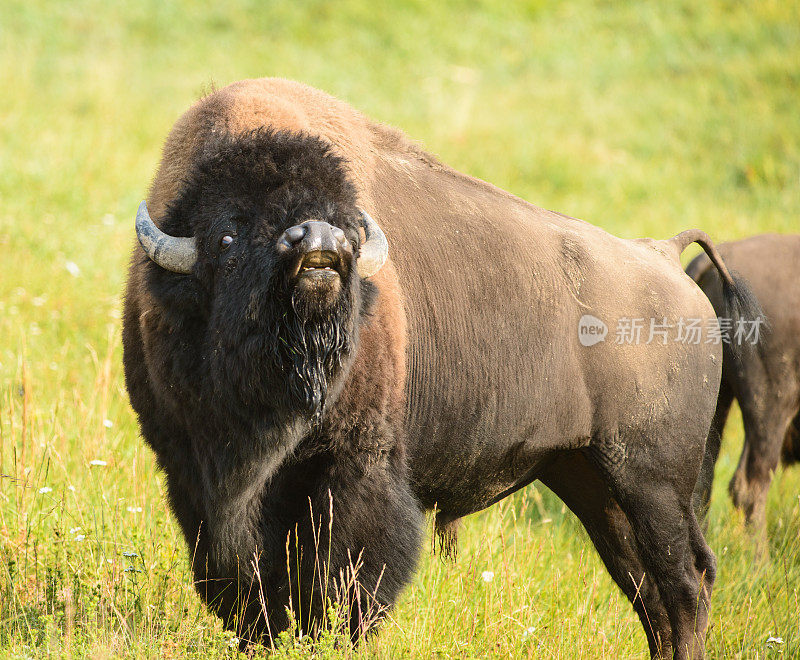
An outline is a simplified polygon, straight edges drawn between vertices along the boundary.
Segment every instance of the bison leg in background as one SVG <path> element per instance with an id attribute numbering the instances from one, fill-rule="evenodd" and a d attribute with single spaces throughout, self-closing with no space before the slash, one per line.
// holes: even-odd
<path id="1" fill-rule="evenodd" d="M 736 394 L 741 408 L 745 432 L 745 441 L 739 463 L 728 488 L 735 506 L 743 510 L 748 522 L 760 529 L 765 526 L 765 506 L 770 483 L 780 460 L 785 440 L 797 411 L 797 404 L 800 393 L 795 383 L 784 381 L 779 382 L 771 381 L 763 388 L 751 388 Z"/>
<path id="2" fill-rule="evenodd" d="M 784 465 L 790 465 L 800 461 L 800 409 L 793 421 L 791 428 L 788 431 L 784 443 L 782 455 L 782 461 Z"/>
<path id="3" fill-rule="evenodd" d="M 706 429 L 696 438 L 664 434 L 656 437 L 632 433 L 611 442 L 598 437 L 590 447 L 591 455 L 631 526 L 639 556 L 647 574 L 654 581 L 671 625 L 673 657 L 677 660 L 703 657 L 711 594 L 716 574 L 716 564 L 714 556 L 704 539 L 693 510 L 692 497 L 700 467 Z M 620 445 L 627 448 L 623 458 L 607 454 L 606 448 Z"/>
<path id="4" fill-rule="evenodd" d="M 727 420 L 734 397 L 733 391 L 726 381 L 724 368 L 717 405 L 712 423 L 706 442 L 705 452 L 697 485 L 695 491 L 694 498 L 696 515 L 700 520 L 704 520 L 709 507 L 714 475 L 715 466 L 719 455 L 723 431 Z"/>
<path id="5" fill-rule="evenodd" d="M 581 450 L 559 456 L 550 463 L 539 479 L 558 495 L 583 524 L 609 573 L 632 604 L 646 633 L 651 656 L 667 658 L 671 655 L 672 632 L 668 616 L 653 580 L 646 576 L 630 524 L 595 467 Z"/>

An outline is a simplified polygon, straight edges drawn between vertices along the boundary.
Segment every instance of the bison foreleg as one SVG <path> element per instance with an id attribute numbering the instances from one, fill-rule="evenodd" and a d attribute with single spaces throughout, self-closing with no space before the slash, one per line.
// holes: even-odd
<path id="1" fill-rule="evenodd" d="M 313 634 L 332 624 L 329 607 L 333 604 L 340 625 L 346 626 L 353 641 L 372 628 L 393 604 L 404 586 L 411 580 L 419 555 L 424 519 L 421 507 L 411 493 L 403 470 L 384 462 L 355 466 L 344 459 L 331 463 L 321 476 L 308 500 L 307 513 L 296 525 L 299 547 L 290 543 L 290 571 L 293 561 L 300 571 L 289 580 L 294 592 L 292 599 L 302 629 Z"/>

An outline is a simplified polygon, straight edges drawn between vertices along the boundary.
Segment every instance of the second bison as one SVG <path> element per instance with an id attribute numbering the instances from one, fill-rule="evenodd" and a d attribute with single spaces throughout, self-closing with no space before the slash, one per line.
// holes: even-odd
<path id="1" fill-rule="evenodd" d="M 726 350 L 717 409 L 698 488 L 701 504 L 707 508 L 722 434 L 732 402 L 737 400 L 741 409 L 745 433 L 745 440 L 740 459 L 729 488 L 734 504 L 743 510 L 748 521 L 758 528 L 764 528 L 766 499 L 773 474 L 782 459 L 786 465 L 800 460 L 800 284 L 796 275 L 800 257 L 800 235 L 757 235 L 737 242 L 721 244 L 718 249 L 730 267 L 746 278 L 764 313 L 768 325 L 760 329 L 762 335 L 759 347 L 736 356 Z M 720 279 L 705 255 L 700 255 L 688 265 L 687 271 L 707 294 L 722 318 L 725 314 Z M 728 327 L 728 335 L 734 335 L 736 328 Z"/>

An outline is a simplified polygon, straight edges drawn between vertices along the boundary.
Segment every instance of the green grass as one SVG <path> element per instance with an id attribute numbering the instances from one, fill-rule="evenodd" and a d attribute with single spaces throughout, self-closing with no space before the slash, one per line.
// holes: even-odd
<path id="1" fill-rule="evenodd" d="M 375 118 L 397 125 L 453 165 L 543 206 L 589 220 L 619 235 L 665 237 L 695 225 L 722 241 L 765 231 L 797 232 L 800 224 L 800 4 L 797 0 L 640 2 L 424 2 L 420 0 L 262 3 L 234 0 L 205 8 L 196 3 L 0 0 L 0 474 L 0 654 L 12 657 L 233 657 L 230 641 L 190 588 L 189 557 L 165 503 L 163 481 L 139 435 L 122 383 L 120 335 L 121 297 L 137 202 L 144 196 L 170 125 L 200 93 L 240 78 L 273 75 L 299 79 L 343 98 Z M 428 555 L 382 631 L 356 650 L 322 644 L 317 655 L 371 657 L 643 657 L 645 638 L 630 607 L 612 583 L 579 525 L 550 492 L 533 488 L 463 523 L 457 564 Z M 761 557 L 724 491 L 742 443 L 741 421 L 734 415 L 726 434 L 709 521 L 709 541 L 720 562 L 707 649 L 710 657 L 800 657 L 800 469 L 778 472 L 768 507 L 769 556 Z M 312 651 L 298 646 L 284 654 L 305 657 Z M 783 637 L 785 644 L 767 648 L 768 636 Z"/>

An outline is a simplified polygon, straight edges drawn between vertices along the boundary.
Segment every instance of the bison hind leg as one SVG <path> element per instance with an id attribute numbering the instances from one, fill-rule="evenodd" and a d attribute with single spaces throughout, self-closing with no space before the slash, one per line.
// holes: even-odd
<path id="1" fill-rule="evenodd" d="M 645 570 L 629 521 L 609 490 L 600 470 L 585 450 L 575 450 L 560 455 L 548 463 L 540 477 L 541 481 L 561 498 L 582 523 L 612 578 L 627 597 L 639 617 L 646 635 L 651 656 L 665 658 L 672 654 L 672 633 L 670 621 L 655 583 Z M 609 464 L 617 463 L 613 459 Z"/>
<path id="2" fill-rule="evenodd" d="M 671 625 L 673 657 L 678 659 L 703 657 L 706 632 L 709 618 L 711 594 L 716 574 L 716 561 L 704 538 L 693 508 L 692 496 L 702 460 L 703 438 L 690 443 L 683 434 L 670 437 L 649 438 L 640 434 L 623 442 L 623 446 L 636 448 L 626 454 L 624 460 L 609 471 L 605 463 L 596 461 L 608 486 L 629 521 L 639 556 L 649 577 L 655 582 Z"/>
<path id="3" fill-rule="evenodd" d="M 745 439 L 738 465 L 729 485 L 729 490 L 735 506 L 744 512 L 747 520 L 757 531 L 765 528 L 765 512 L 767 496 L 772 479 L 782 456 L 787 456 L 785 451 L 787 435 L 792 432 L 793 422 L 797 414 L 797 400 L 800 388 L 785 381 L 757 391 L 747 391 L 738 395 L 745 431 Z"/>

